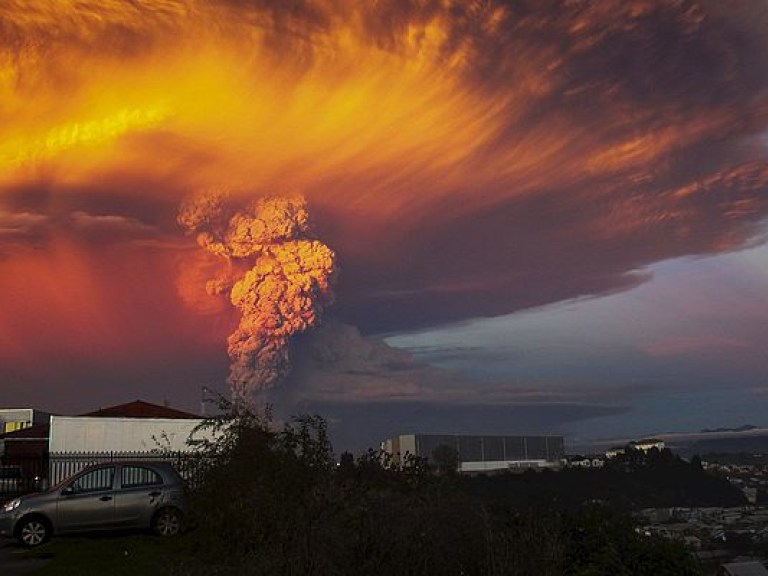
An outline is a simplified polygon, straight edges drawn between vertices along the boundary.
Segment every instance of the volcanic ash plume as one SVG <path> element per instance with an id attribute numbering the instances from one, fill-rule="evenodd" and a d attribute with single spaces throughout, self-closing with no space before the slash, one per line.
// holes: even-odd
<path id="1" fill-rule="evenodd" d="M 228 290 L 231 303 L 241 311 L 242 315 L 238 326 L 228 338 L 228 351 L 231 361 L 229 383 L 234 396 L 245 399 L 255 390 L 272 387 L 290 372 L 289 347 L 291 337 L 315 326 L 320 322 L 323 309 L 333 301 L 333 284 L 337 274 L 335 253 L 326 245 L 311 237 L 306 201 L 299 196 L 258 199 L 239 211 L 230 207 L 228 194 L 222 190 L 205 190 L 182 205 L 177 221 L 191 233 L 195 233 L 201 247 L 226 259 L 230 265 L 226 275 L 208 282 L 207 288 L 210 293 L 221 294 Z M 234 271 L 252 267 L 241 277 Z"/>

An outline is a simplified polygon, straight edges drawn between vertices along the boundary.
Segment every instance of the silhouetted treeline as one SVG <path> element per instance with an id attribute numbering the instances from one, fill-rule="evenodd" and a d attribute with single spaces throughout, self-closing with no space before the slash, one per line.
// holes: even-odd
<path id="1" fill-rule="evenodd" d="M 603 502 L 616 509 L 627 510 L 658 507 L 677 507 L 740 506 L 746 503 L 744 495 L 724 478 L 706 473 L 701 467 L 700 460 L 695 458 L 689 463 L 675 456 L 668 450 L 658 451 L 654 449 L 647 453 L 632 453 L 609 460 L 603 469 L 567 468 L 557 472 L 547 471 L 540 472 L 530 471 L 520 474 L 507 474 L 474 478 L 468 481 L 474 493 L 486 501 L 500 502 L 517 509 L 542 509 L 573 510 L 588 502 Z"/>
<path id="2" fill-rule="evenodd" d="M 768 434 L 758 435 L 730 438 L 719 438 L 703 439 L 692 443 L 685 448 L 686 453 L 696 453 L 700 454 L 709 453 L 768 453 Z"/>
<path id="3" fill-rule="evenodd" d="M 508 480 L 495 478 L 467 480 L 449 472 L 437 473 L 422 460 L 413 458 L 398 466 L 382 454 L 373 451 L 357 459 L 345 454 L 339 466 L 334 462 L 323 419 L 303 416 L 274 431 L 264 419 L 241 410 L 231 420 L 211 423 L 219 429 L 219 440 L 203 445 L 204 463 L 193 492 L 189 560 L 175 567 L 174 574 L 286 576 L 424 576 L 569 575 L 698 575 L 698 567 L 682 546 L 637 534 L 629 517 L 602 506 L 584 506 L 565 511 L 549 507 L 536 510 L 514 506 L 509 498 L 494 498 L 488 492 L 479 497 L 476 488 L 488 481 L 501 488 Z"/>

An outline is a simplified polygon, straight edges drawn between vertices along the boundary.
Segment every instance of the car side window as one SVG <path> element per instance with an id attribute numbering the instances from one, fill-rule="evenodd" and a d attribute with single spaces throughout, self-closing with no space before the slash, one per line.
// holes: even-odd
<path id="1" fill-rule="evenodd" d="M 80 476 L 71 485 L 73 491 L 77 493 L 92 492 L 112 489 L 115 471 L 115 467 L 107 467 L 94 470 Z"/>
<path id="2" fill-rule="evenodd" d="M 123 488 L 139 487 L 144 486 L 162 485 L 163 481 L 160 475 L 155 471 L 149 468 L 137 466 L 123 466 L 121 476 L 121 482 Z"/>

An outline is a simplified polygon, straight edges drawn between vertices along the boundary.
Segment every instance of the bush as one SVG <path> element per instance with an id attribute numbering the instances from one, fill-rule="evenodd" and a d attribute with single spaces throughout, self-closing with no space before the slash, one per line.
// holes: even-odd
<path id="1" fill-rule="evenodd" d="M 294 417 L 279 429 L 273 426 L 268 409 L 260 416 L 247 409 L 229 407 L 228 415 L 205 423 L 217 432 L 216 440 L 202 443 L 199 472 L 191 494 L 192 521 L 196 528 L 190 536 L 191 554 L 202 560 L 198 568 L 185 567 L 177 573 L 270 576 L 387 576 L 493 576 L 505 574 L 650 574 L 642 566 L 661 566 L 670 558 L 685 560 L 685 552 L 671 544 L 674 552 L 639 539 L 631 524 L 597 516 L 582 516 L 551 512 L 520 512 L 498 500 L 482 500 L 473 496 L 465 479 L 451 473 L 436 474 L 423 459 L 408 457 L 401 463 L 373 449 L 357 459 L 345 454 L 336 466 L 324 420 L 317 416 Z M 685 567 L 678 574 L 694 574 Z"/>

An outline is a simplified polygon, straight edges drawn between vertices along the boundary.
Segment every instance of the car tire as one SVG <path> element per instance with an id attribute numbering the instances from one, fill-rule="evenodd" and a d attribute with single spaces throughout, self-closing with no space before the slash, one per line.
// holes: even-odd
<path id="1" fill-rule="evenodd" d="M 154 534 L 163 537 L 175 536 L 181 533 L 182 529 L 182 523 L 183 519 L 181 513 L 177 510 L 173 508 L 164 508 L 156 513 L 152 522 L 152 530 Z"/>
<path id="2" fill-rule="evenodd" d="M 51 534 L 50 524 L 45 519 L 38 516 L 33 516 L 28 518 L 23 519 L 19 525 L 17 531 L 17 537 L 19 541 L 23 546 L 31 548 L 41 545 L 49 539 Z"/>

